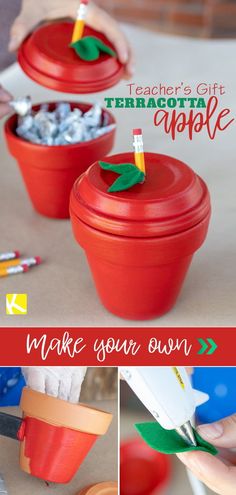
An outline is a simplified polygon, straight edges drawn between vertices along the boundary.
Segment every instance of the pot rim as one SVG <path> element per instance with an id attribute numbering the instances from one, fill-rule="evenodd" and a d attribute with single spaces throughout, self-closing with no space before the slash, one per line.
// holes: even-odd
<path id="1" fill-rule="evenodd" d="M 22 393 L 20 404 L 24 417 L 30 416 L 57 426 L 68 428 L 81 431 L 85 433 L 97 435 L 102 435 L 106 433 L 112 420 L 112 414 L 89 406 L 82 403 L 74 404 L 48 395 L 44 393 L 38 392 L 27 387 L 24 387 Z"/>
<path id="2" fill-rule="evenodd" d="M 76 494 L 79 495 L 117 495 L 118 493 L 118 482 L 116 481 L 104 481 L 106 482 L 102 482 L 90 485 L 84 488 Z"/>
<path id="3" fill-rule="evenodd" d="M 85 149 L 97 144 L 101 142 L 117 130 L 115 129 L 110 131 L 103 135 L 85 142 L 69 144 L 65 145 L 47 145 L 35 143 L 28 141 L 17 135 L 15 131 L 16 125 L 17 114 L 13 113 L 4 123 L 4 131 L 7 138 L 10 136 L 11 140 L 15 140 L 19 146 L 23 146 L 28 147 L 32 150 L 43 150 L 47 149 L 58 150 L 66 148 L 67 149 L 83 148 Z M 71 104 L 73 108 L 87 107 L 88 111 L 93 105 L 93 103 L 71 100 L 65 100 Z M 35 110 L 39 109 L 42 104 L 47 104 L 50 106 L 54 106 L 58 103 L 65 101 L 63 100 L 51 100 L 49 101 L 44 101 L 33 105 L 31 109 Z M 117 125 L 117 122 L 113 114 L 106 109 L 102 107 L 102 112 L 109 115 L 110 120 L 109 125 L 113 124 Z"/>
<path id="4" fill-rule="evenodd" d="M 104 182 L 101 176 L 98 161 L 91 165 L 75 182 L 71 191 L 70 200 L 70 214 L 90 227 L 102 232 L 122 237 L 135 238 L 164 238 L 188 231 L 206 218 L 211 211 L 211 204 L 209 190 L 204 180 L 193 171 L 189 166 L 177 159 L 164 154 L 146 151 L 145 155 L 148 165 L 154 160 L 170 160 L 175 164 L 184 166 L 194 179 L 194 190 L 189 185 L 186 189 L 187 207 L 182 192 L 176 194 L 169 195 L 168 201 L 160 199 L 142 197 L 138 194 L 134 197 L 125 196 L 112 195 L 103 190 Z M 105 157 L 105 161 L 111 161 L 111 163 L 118 163 L 122 160 L 129 161 L 133 153 L 121 153 Z M 93 182 L 94 178 L 99 181 L 97 186 Z M 177 209 L 177 205 L 182 206 L 182 211 Z M 168 208 L 165 212 L 165 202 Z M 190 197 L 194 199 L 189 202 Z M 147 211 L 147 217 L 144 216 Z"/>

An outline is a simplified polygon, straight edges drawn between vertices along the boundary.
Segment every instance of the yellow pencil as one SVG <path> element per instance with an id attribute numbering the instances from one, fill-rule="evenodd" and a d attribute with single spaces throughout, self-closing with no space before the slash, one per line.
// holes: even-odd
<path id="1" fill-rule="evenodd" d="M 6 277 L 20 273 L 28 272 L 29 268 L 27 265 L 17 265 L 19 266 L 15 266 L 3 269 L 0 269 L 0 278 Z"/>
<path id="2" fill-rule="evenodd" d="M 85 21 L 87 13 L 88 0 L 81 0 L 80 3 L 77 15 L 77 18 L 75 22 L 74 27 L 72 38 L 72 43 L 74 43 L 82 38 L 84 30 L 85 25 Z"/>
<path id="3" fill-rule="evenodd" d="M 41 258 L 38 256 L 34 257 L 21 259 L 19 258 L 3 262 L 0 263 L 0 270 L 11 267 L 21 265 L 26 265 L 30 267 L 41 263 Z"/>
<path id="4" fill-rule="evenodd" d="M 9 261 L 7 260 L 12 260 L 18 258 L 19 258 L 20 254 L 19 251 L 10 251 L 12 252 L 0 253 L 0 267 L 2 266 L 2 262 Z"/>
<path id="5" fill-rule="evenodd" d="M 145 159 L 144 155 L 143 142 L 142 129 L 133 129 L 133 142 L 134 150 L 135 164 L 145 175 L 146 170 L 145 169 Z"/>

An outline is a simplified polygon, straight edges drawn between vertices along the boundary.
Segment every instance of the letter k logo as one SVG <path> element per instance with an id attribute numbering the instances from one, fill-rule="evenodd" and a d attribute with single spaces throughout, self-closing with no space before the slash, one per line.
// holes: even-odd
<path id="1" fill-rule="evenodd" d="M 16 315 L 14 314 L 21 315 L 26 315 L 27 313 L 27 294 L 7 294 L 6 297 L 6 314 L 9 315 Z"/>

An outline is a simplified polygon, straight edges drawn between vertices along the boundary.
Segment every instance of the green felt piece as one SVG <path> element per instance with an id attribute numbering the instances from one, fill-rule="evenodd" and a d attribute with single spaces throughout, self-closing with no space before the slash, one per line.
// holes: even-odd
<path id="1" fill-rule="evenodd" d="M 159 423 L 155 422 L 149 422 L 143 423 L 135 424 L 135 427 L 145 442 L 153 449 L 166 454 L 173 454 L 182 452 L 195 451 L 204 451 L 210 453 L 208 454 L 216 455 L 218 452 L 214 446 L 207 442 L 199 435 L 195 429 L 193 429 L 197 443 L 197 446 L 193 446 L 186 444 L 180 435 L 174 430 L 167 430 L 163 428 Z"/>
<path id="2" fill-rule="evenodd" d="M 90 62 L 94 61 L 98 59 L 101 53 L 105 53 L 113 57 L 116 57 L 116 53 L 107 45 L 103 43 L 100 39 L 92 36 L 87 36 L 75 42 L 70 44 L 70 47 L 72 47 L 80 58 L 83 60 Z"/>
<path id="3" fill-rule="evenodd" d="M 108 164 L 110 163 L 100 161 L 99 164 L 102 169 L 111 171 L 116 173 L 120 175 L 110 187 L 107 192 L 117 192 L 125 190 L 130 188 L 136 184 L 144 182 L 145 178 L 145 174 L 141 171 L 133 164 L 126 163 L 122 164 Z"/>
<path id="4" fill-rule="evenodd" d="M 108 190 L 108 192 L 116 192 L 128 189 L 135 185 L 144 181 L 145 177 L 144 173 L 142 172 L 137 168 L 136 171 L 133 171 L 122 174 L 112 185 Z"/>
<path id="5" fill-rule="evenodd" d="M 137 167 L 133 164 L 129 163 L 119 164 L 111 164 L 106 162 L 100 161 L 99 160 L 99 164 L 102 169 L 112 171 L 120 175 L 129 172 L 138 170 L 137 169 Z"/>

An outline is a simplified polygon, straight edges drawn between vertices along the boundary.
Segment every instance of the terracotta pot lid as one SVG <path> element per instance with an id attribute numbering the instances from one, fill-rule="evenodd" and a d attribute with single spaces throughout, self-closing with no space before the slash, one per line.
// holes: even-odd
<path id="1" fill-rule="evenodd" d="M 18 61 L 24 72 L 33 80 L 42 85 L 55 90 L 68 93 L 89 93 L 101 91 L 117 84 L 123 76 L 124 69 L 116 57 L 112 57 L 104 53 L 100 56 L 98 60 L 91 62 L 84 61 L 80 59 L 69 45 L 71 41 L 74 23 L 70 22 L 58 22 L 43 25 L 26 38 L 20 47 L 18 53 Z M 113 45 L 108 41 L 104 35 L 86 26 L 84 36 L 95 36 L 104 42 L 114 50 Z"/>
<path id="2" fill-rule="evenodd" d="M 142 184 L 138 184 L 128 190 L 109 194 L 107 190 L 119 175 L 112 172 L 102 170 L 97 162 L 93 165 L 76 181 L 72 190 L 70 208 L 72 213 L 88 225 L 104 232 L 125 236 L 140 237 L 163 236 L 175 234 L 189 229 L 199 223 L 210 213 L 210 200 L 208 190 L 202 179 L 188 166 L 179 160 L 165 155 L 150 153 L 145 153 L 146 171 L 146 181 Z M 104 161 L 114 164 L 127 163 L 134 163 L 133 153 L 125 153 L 104 158 Z"/>
<path id="3" fill-rule="evenodd" d="M 82 403 L 74 404 L 33 390 L 26 387 L 23 390 L 21 398 L 20 406 L 25 416 L 31 416 L 54 425 L 65 427 L 96 435 L 102 435 L 106 433 L 112 420 L 112 414 L 101 410 L 96 409 Z"/>
<path id="4" fill-rule="evenodd" d="M 107 481 L 109 482 L 104 482 L 92 485 L 86 488 L 82 489 L 77 495 L 118 495 L 118 486 L 117 482 L 113 481 Z"/>

